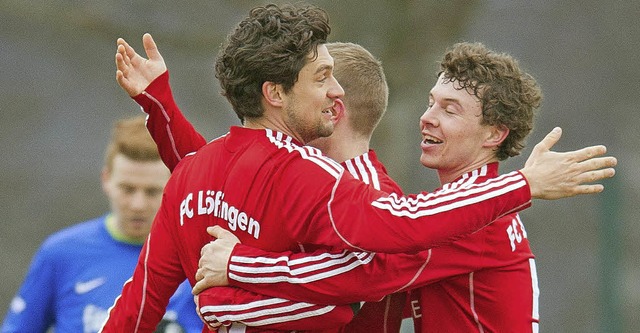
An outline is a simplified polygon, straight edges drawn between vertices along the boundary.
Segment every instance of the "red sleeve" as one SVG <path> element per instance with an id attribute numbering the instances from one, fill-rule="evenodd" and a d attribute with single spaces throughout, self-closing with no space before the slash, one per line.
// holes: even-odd
<path id="1" fill-rule="evenodd" d="M 358 251 L 393 253 L 403 252 L 410 253 L 449 243 L 472 234 L 493 221 L 507 214 L 524 209 L 532 204 L 529 187 L 523 175 L 517 171 L 469 186 L 452 189 L 444 189 L 431 193 L 424 192 L 416 195 L 402 196 L 377 191 L 363 184 L 358 180 L 343 174 L 337 180 L 324 208 L 310 202 L 316 209 L 311 212 L 311 224 L 299 228 L 299 233 L 293 237 L 303 243 L 324 244 L 334 248 L 348 248 Z M 317 191 L 317 187 L 310 186 L 299 190 L 309 194 Z"/>
<path id="2" fill-rule="evenodd" d="M 430 251 L 425 251 L 415 254 L 397 254 L 393 255 L 377 253 L 319 250 L 311 253 L 269 252 L 238 243 L 234 248 L 228 267 L 228 278 L 230 284 L 253 292 L 257 292 L 273 296 L 321 304 L 348 304 L 363 301 L 380 301 L 384 296 L 415 285 L 415 281 L 420 277 L 430 257 Z"/>
<path id="3" fill-rule="evenodd" d="M 260 332 L 267 330 L 321 330 L 333 328 L 337 329 L 350 321 L 353 316 L 353 310 L 350 306 L 318 305 L 293 301 L 256 294 L 238 288 L 228 287 L 215 287 L 207 289 L 198 295 L 201 317 L 210 324 L 221 323 L 226 326 L 230 325 L 234 322 L 240 322 L 249 327 L 260 327 Z"/>
<path id="4" fill-rule="evenodd" d="M 103 333 L 114 333 L 129 332 L 136 333 L 153 332 L 165 313 L 170 298 L 175 292 L 178 287 L 186 278 L 180 263 L 172 233 L 168 226 L 164 200 L 155 219 L 150 233 L 141 251 L 138 262 L 131 279 L 126 282 L 120 295 L 116 300 L 114 305 L 110 310 L 107 321 L 101 331 Z"/>
<path id="5" fill-rule="evenodd" d="M 132 98 L 141 106 L 144 112 L 148 114 L 147 121 L 147 127 L 153 139 L 157 144 L 161 158 L 170 170 L 173 170 L 180 160 L 188 154 L 196 151 L 201 147 L 205 145 L 206 141 L 202 135 L 196 131 L 192 125 L 184 116 L 176 104 L 169 85 L 169 76 L 168 71 L 157 78 L 140 94 Z"/>

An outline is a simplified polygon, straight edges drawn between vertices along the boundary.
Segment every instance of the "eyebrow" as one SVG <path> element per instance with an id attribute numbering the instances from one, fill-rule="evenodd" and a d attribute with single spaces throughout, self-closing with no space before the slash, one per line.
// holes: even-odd
<path id="1" fill-rule="evenodd" d="M 443 98 L 443 100 L 450 103 L 454 103 L 462 107 L 462 105 L 458 99 L 449 97 L 447 98 Z M 434 99 L 435 99 L 433 94 L 431 91 L 429 94 L 429 98 Z"/>
<path id="2" fill-rule="evenodd" d="M 327 70 L 331 70 L 333 69 L 333 65 L 325 64 L 326 65 L 322 65 L 318 68 L 316 70 L 314 73 L 314 75 L 322 72 Z"/>

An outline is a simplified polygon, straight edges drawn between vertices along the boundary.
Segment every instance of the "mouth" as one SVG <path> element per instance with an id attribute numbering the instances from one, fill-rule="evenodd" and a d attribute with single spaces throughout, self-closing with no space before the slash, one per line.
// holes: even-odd
<path id="1" fill-rule="evenodd" d="M 132 218 L 129 220 L 133 223 L 138 224 L 143 224 L 147 222 L 148 220 L 144 218 L 138 217 L 136 218 Z"/>
<path id="2" fill-rule="evenodd" d="M 441 144 L 444 142 L 438 138 L 435 137 L 427 134 L 423 134 L 423 138 L 422 143 L 425 144 L 433 145 L 437 144 Z"/>

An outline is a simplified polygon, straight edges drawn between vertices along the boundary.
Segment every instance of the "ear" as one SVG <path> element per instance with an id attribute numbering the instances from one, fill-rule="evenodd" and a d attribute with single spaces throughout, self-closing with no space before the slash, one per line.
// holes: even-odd
<path id="1" fill-rule="evenodd" d="M 265 81 L 262 85 L 262 94 L 266 103 L 272 106 L 277 107 L 282 107 L 283 103 L 283 93 L 282 86 L 273 82 L 269 81 Z"/>
<path id="2" fill-rule="evenodd" d="M 110 181 L 110 172 L 106 169 L 108 168 L 104 167 L 101 172 L 101 182 L 102 188 L 104 193 L 108 195 L 110 190 L 109 179 Z"/>
<path id="3" fill-rule="evenodd" d="M 505 125 L 499 125 L 495 126 L 490 126 L 488 136 L 483 145 L 483 147 L 488 147 L 493 148 L 497 147 L 505 140 L 508 135 L 510 131 Z"/>
<path id="4" fill-rule="evenodd" d="M 338 122 L 344 115 L 345 117 L 345 110 L 346 108 L 343 101 L 340 99 L 336 99 L 334 102 L 334 108 L 333 106 L 334 111 L 336 114 L 332 119 L 332 120 L 334 124 Z"/>

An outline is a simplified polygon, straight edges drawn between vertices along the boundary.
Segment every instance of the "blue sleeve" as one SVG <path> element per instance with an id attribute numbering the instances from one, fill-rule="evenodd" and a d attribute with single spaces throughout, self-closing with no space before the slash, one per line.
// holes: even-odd
<path id="1" fill-rule="evenodd" d="M 54 323 L 55 309 L 54 298 L 56 277 L 55 270 L 55 264 L 49 257 L 44 247 L 41 247 L 35 255 L 25 278 L 18 292 L 11 303 L 0 332 L 4 333 L 17 332 L 25 333 L 29 332 L 40 333 L 44 332 Z"/>

